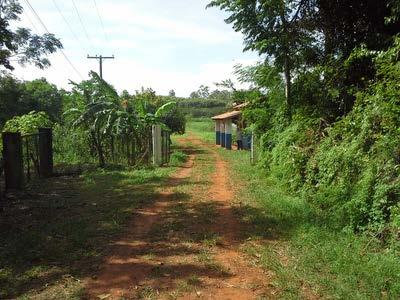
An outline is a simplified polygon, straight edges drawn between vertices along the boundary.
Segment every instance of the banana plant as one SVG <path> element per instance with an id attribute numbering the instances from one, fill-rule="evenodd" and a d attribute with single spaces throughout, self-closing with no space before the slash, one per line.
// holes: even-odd
<path id="1" fill-rule="evenodd" d="M 123 140 L 128 150 L 129 145 L 135 144 L 144 151 L 148 148 L 151 126 L 156 124 L 160 124 L 167 128 L 161 123 L 161 118 L 166 114 L 173 110 L 176 105 L 173 101 L 166 103 L 157 109 L 155 107 L 148 97 L 151 96 L 156 97 L 154 92 L 145 94 L 137 95 L 133 103 L 122 101 L 113 87 L 103 80 L 96 73 L 90 72 L 91 79 L 78 84 L 71 82 L 74 86 L 73 94 L 78 99 L 76 106 L 71 108 L 64 113 L 66 119 L 70 120 L 72 126 L 81 128 L 87 132 L 89 137 L 91 150 L 98 157 L 100 166 L 104 166 L 106 162 L 106 146 L 110 146 L 112 156 L 114 156 L 114 139 Z"/>
<path id="2" fill-rule="evenodd" d="M 114 88 L 99 77 L 94 71 L 90 73 L 91 79 L 83 82 L 79 84 L 71 82 L 74 86 L 73 94 L 79 105 L 66 111 L 64 115 L 66 118 L 71 120 L 72 127 L 79 127 L 86 131 L 89 136 L 91 152 L 95 152 L 99 160 L 99 166 L 105 166 L 105 140 L 110 132 L 109 129 L 113 126 L 112 121 L 118 119 L 117 112 L 121 110 L 118 95 Z"/>

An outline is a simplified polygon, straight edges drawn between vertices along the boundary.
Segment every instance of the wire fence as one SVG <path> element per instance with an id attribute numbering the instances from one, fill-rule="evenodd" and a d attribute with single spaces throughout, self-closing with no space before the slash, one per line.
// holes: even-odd
<path id="1" fill-rule="evenodd" d="M 65 174 L 63 173 L 54 172 L 53 165 L 53 155 L 55 146 L 53 143 L 53 136 L 51 128 L 40 128 L 38 133 L 23 135 L 16 133 L 3 133 L 2 138 L 4 146 L 0 142 L 0 195 L 7 191 L 23 189 L 26 183 L 35 179 L 49 177 L 55 174 Z M 104 157 L 109 164 L 116 164 L 120 166 L 134 166 L 149 165 L 155 162 L 153 150 L 153 142 L 160 146 L 157 151 L 161 159 L 161 165 L 169 163 L 171 147 L 170 132 L 163 130 L 158 132 L 154 137 L 151 128 L 138 135 L 127 135 L 116 137 L 111 137 L 103 143 Z M 155 165 L 160 166 L 157 162 Z"/>
<path id="2" fill-rule="evenodd" d="M 144 133 L 139 136 L 133 135 L 129 135 L 117 137 L 111 137 L 108 143 L 106 156 L 107 160 L 115 164 L 119 164 L 131 166 L 143 165 L 151 163 L 152 151 L 152 135 L 151 128 Z"/>
<path id="3" fill-rule="evenodd" d="M 24 178 L 28 181 L 32 180 L 31 179 L 40 177 L 40 166 L 39 143 L 39 133 L 32 134 L 26 135 L 21 136 L 22 144 L 23 162 L 23 166 Z"/>

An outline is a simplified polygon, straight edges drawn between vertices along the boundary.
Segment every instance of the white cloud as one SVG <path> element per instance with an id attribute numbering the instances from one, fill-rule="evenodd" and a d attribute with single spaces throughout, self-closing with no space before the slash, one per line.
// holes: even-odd
<path id="1" fill-rule="evenodd" d="M 132 92 L 143 87 L 151 87 L 161 94 L 165 94 L 173 88 L 179 96 L 186 96 L 203 84 L 210 85 L 232 77 L 233 66 L 238 63 L 253 63 L 257 58 L 256 54 L 242 54 L 242 36 L 232 30 L 230 25 L 224 23 L 224 15 L 216 9 L 204 10 L 207 0 L 113 0 L 97 0 L 106 30 L 108 42 L 105 38 L 92 1 L 76 1 L 86 29 L 90 37 L 90 43 L 87 39 L 70 1 L 55 0 L 62 9 L 74 32 L 78 37 L 78 42 L 74 37 L 54 6 L 52 0 L 30 0 L 51 32 L 61 38 L 65 47 L 64 51 L 74 65 L 86 79 L 89 70 L 98 70 L 98 61 L 85 59 L 87 54 L 116 55 L 116 60 L 104 62 L 104 78 L 121 90 L 126 89 Z M 43 77 L 61 87 L 68 88 L 68 79 L 79 81 L 79 77 L 69 65 L 61 53 L 50 56 L 53 66 L 46 70 L 39 70 L 31 66 L 25 68 L 17 67 L 14 74 L 26 80 Z M 44 32 L 30 11 L 26 8 L 20 25 L 32 27 L 31 23 L 26 16 L 27 14 L 40 33 Z"/>

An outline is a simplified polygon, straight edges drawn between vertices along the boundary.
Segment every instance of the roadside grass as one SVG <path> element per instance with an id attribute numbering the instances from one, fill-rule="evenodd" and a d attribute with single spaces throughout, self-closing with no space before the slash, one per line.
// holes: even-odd
<path id="1" fill-rule="evenodd" d="M 82 287 L 81 278 L 96 273 L 102 258 L 110 250 L 109 243 L 125 230 L 127 222 L 136 208 L 150 204 L 169 175 L 174 171 L 175 167 L 136 169 L 98 169 L 85 172 L 80 177 L 57 177 L 39 181 L 34 184 L 26 191 L 10 199 L 0 218 L 0 298 L 39 299 L 80 299 L 82 295 Z M 183 161 L 181 154 L 175 165 Z"/>
<path id="2" fill-rule="evenodd" d="M 208 142 L 213 142 L 215 139 L 215 131 L 214 122 L 211 122 L 211 119 L 205 118 L 200 118 L 198 119 L 192 119 L 187 122 L 186 129 L 187 132 L 195 132 L 197 136 L 201 137 L 204 140 Z"/>
<path id="3" fill-rule="evenodd" d="M 288 193 L 283 185 L 267 176 L 265 171 L 249 164 L 249 152 L 239 151 L 227 151 L 221 148 L 220 152 L 230 166 L 232 188 L 236 187 L 238 207 L 236 209 L 237 214 L 250 224 L 248 235 L 249 241 L 244 250 L 260 265 L 275 273 L 275 285 L 281 292 L 280 298 L 295 299 L 317 296 L 327 299 L 398 299 L 400 295 L 400 262 L 399 247 L 386 247 L 373 237 L 369 237 L 344 230 L 340 230 L 330 227 L 304 199 Z M 188 123 L 188 128 L 198 136 L 213 143 L 212 122 L 204 121 Z M 207 127 L 211 133 L 204 132 Z"/>

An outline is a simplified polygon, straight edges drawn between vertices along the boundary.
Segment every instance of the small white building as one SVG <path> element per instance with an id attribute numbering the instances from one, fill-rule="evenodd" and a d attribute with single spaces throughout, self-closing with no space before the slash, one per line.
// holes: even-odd
<path id="1" fill-rule="evenodd" d="M 228 150 L 232 150 L 232 124 L 236 124 L 238 129 L 242 129 L 243 125 L 241 119 L 242 111 L 240 110 L 247 106 L 247 102 L 239 105 L 234 106 L 232 111 L 228 112 L 212 117 L 215 122 L 216 145 L 220 145 Z"/>

